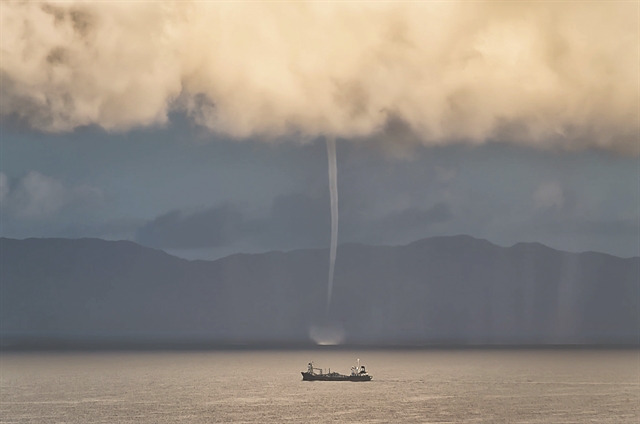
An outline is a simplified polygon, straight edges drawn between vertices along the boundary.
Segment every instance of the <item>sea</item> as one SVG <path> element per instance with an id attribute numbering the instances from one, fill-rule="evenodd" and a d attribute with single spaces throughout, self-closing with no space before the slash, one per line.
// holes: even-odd
<path id="1" fill-rule="evenodd" d="M 77 352 L 9 352 L 0 354 L 0 422 L 6 423 L 398 423 L 638 423 L 640 400 L 640 351 L 633 349 L 474 349 L 352 350 L 319 349 L 315 350 L 257 350 Z M 302 382 L 301 373 L 312 360 L 316 367 L 346 374 L 358 359 L 373 377 L 372 382 Z"/>

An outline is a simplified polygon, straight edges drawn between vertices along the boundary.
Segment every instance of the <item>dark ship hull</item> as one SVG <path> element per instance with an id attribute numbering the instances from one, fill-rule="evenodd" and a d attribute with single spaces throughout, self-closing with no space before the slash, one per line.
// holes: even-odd
<path id="1" fill-rule="evenodd" d="M 314 374 L 307 372 L 301 372 L 304 381 L 351 381 L 355 382 L 366 381 L 370 381 L 373 377 L 369 375 L 342 375 L 337 373 L 323 374 Z"/>

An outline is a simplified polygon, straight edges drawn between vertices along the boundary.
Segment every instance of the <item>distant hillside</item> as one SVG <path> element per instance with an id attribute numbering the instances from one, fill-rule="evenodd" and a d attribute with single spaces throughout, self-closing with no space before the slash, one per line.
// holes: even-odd
<path id="1" fill-rule="evenodd" d="M 126 241 L 113 242 L 96 239 L 34 239 L 18 240 L 4 238 L 0 240 L 0 329 L 5 340 L 15 335 L 93 337 L 97 336 L 176 339 L 193 338 L 215 342 L 308 342 L 310 325 L 325 322 L 328 250 L 299 250 L 286 253 L 238 254 L 214 261 L 188 261 Z M 345 328 L 348 343 L 637 343 L 640 258 L 623 259 L 600 253 L 566 253 L 537 244 L 522 243 L 506 248 L 466 236 L 428 238 L 400 247 L 375 247 L 351 244 L 338 248 L 333 303 L 328 317 Z"/>

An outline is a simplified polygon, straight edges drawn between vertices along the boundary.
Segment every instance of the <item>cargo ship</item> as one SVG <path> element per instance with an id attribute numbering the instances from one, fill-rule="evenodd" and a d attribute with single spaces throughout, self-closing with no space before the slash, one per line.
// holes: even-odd
<path id="1" fill-rule="evenodd" d="M 365 366 L 361 366 L 358 358 L 358 362 L 357 366 L 351 367 L 351 375 L 345 375 L 329 371 L 326 374 L 323 369 L 314 367 L 313 362 L 308 363 L 308 368 L 306 372 L 301 372 L 304 381 L 351 381 L 355 382 L 366 381 L 371 381 L 373 377 L 367 373 Z"/>

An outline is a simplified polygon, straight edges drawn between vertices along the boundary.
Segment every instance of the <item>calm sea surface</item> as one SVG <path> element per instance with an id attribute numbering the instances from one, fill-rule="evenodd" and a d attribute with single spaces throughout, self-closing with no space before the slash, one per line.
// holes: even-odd
<path id="1" fill-rule="evenodd" d="M 0 421 L 4 423 L 174 423 L 247 422 L 272 423 L 295 422 L 404 422 L 607 423 L 638 423 L 640 395 L 639 374 L 639 352 L 630 350 L 522 350 L 328 351 L 307 351 L 87 353 L 13 353 L 0 355 Z M 373 381 L 364 383 L 336 382 L 302 382 L 300 373 L 312 359 L 316 366 L 347 374 L 357 357 L 374 377 Z"/>

